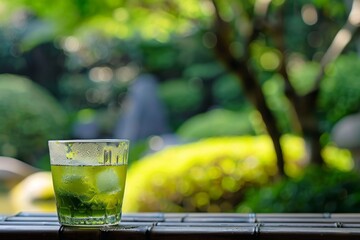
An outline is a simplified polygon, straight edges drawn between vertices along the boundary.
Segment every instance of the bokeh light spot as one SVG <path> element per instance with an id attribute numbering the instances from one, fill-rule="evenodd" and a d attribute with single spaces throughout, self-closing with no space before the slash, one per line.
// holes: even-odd
<path id="1" fill-rule="evenodd" d="M 140 70 L 138 65 L 136 64 L 131 63 L 127 65 L 116 69 L 115 74 L 117 81 L 119 81 L 121 83 L 127 83 L 134 79 L 138 74 Z"/>
<path id="2" fill-rule="evenodd" d="M 62 45 L 63 45 L 63 49 L 68 52 L 75 52 L 79 51 L 81 46 L 80 42 L 77 38 L 73 36 L 70 36 L 65 38 Z"/>
<path id="3" fill-rule="evenodd" d="M 78 112 L 77 116 L 77 120 L 82 123 L 87 123 L 91 122 L 94 118 L 96 114 L 96 111 L 92 109 L 86 108 L 87 109 L 83 109 Z"/>
<path id="4" fill-rule="evenodd" d="M 201 10 L 204 15 L 211 16 L 214 14 L 215 10 L 214 5 L 209 1 L 200 1 Z"/>
<path id="5" fill-rule="evenodd" d="M 209 204 L 209 195 L 205 192 L 200 192 L 195 195 L 196 206 L 199 207 L 204 206 Z"/>
<path id="6" fill-rule="evenodd" d="M 302 7 L 301 12 L 302 18 L 305 24 L 309 25 L 313 25 L 317 23 L 318 19 L 318 15 L 315 7 L 311 4 L 307 4 Z"/>
<path id="7" fill-rule="evenodd" d="M 275 52 L 271 51 L 266 51 L 268 52 L 264 52 L 260 57 L 260 63 L 261 67 L 265 69 L 266 70 L 270 71 L 275 70 L 279 67 L 280 63 L 280 61 L 279 57 Z"/>
<path id="8" fill-rule="evenodd" d="M 211 179 L 217 179 L 221 177 L 221 169 L 217 168 L 219 167 L 213 166 L 215 167 L 210 167 L 207 172 L 207 174 L 210 180 Z"/>
<path id="9" fill-rule="evenodd" d="M 89 73 L 89 78 L 94 82 L 107 82 L 111 80 L 113 76 L 113 72 L 111 68 L 107 67 L 95 67 L 91 69 Z"/>
<path id="10" fill-rule="evenodd" d="M 203 35 L 203 43 L 205 47 L 209 48 L 213 48 L 215 47 L 217 43 L 217 39 L 216 35 L 212 32 L 208 32 Z"/>
<path id="11" fill-rule="evenodd" d="M 123 8 L 118 8 L 114 10 L 113 16 L 116 21 L 121 22 L 126 22 L 128 20 L 129 16 L 129 14 L 127 10 Z"/>
<path id="12" fill-rule="evenodd" d="M 228 176 L 223 178 L 221 184 L 222 188 L 230 192 L 235 192 L 237 190 L 236 187 L 236 180 L 232 177 Z"/>
<path id="13" fill-rule="evenodd" d="M 224 173 L 230 175 L 228 174 L 232 174 L 234 172 L 236 165 L 234 161 L 232 159 L 228 158 L 229 159 L 224 159 L 220 162 L 220 166 Z"/>
<path id="14" fill-rule="evenodd" d="M 179 190 L 184 196 L 190 196 L 193 192 L 194 188 L 193 190 L 193 185 L 188 181 L 183 181 L 181 185 L 180 183 Z"/>
<path id="15" fill-rule="evenodd" d="M 164 146 L 164 141 L 162 137 L 158 136 L 154 136 L 149 139 L 149 148 L 154 151 L 158 151 L 161 150 Z"/>

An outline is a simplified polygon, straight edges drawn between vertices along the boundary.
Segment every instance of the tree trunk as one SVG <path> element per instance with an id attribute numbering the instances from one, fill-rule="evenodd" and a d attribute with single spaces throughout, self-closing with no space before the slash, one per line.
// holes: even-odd
<path id="1" fill-rule="evenodd" d="M 230 71 L 236 75 L 243 88 L 244 94 L 260 113 L 266 126 L 268 133 L 272 140 L 277 159 L 277 165 L 280 177 L 285 175 L 283 152 L 280 143 L 281 134 L 282 135 L 277 125 L 277 122 L 266 102 L 265 97 L 255 71 L 251 69 L 248 63 L 250 59 L 250 55 L 246 53 L 244 59 L 236 59 L 232 54 L 229 49 L 231 41 L 230 39 L 231 31 L 228 24 L 223 21 L 220 16 L 217 10 L 217 16 L 214 25 L 214 31 L 217 38 L 217 43 L 215 47 L 215 51 L 218 57 Z M 254 35 L 250 36 L 248 43 L 248 50 L 252 39 L 253 40 L 258 32 L 254 32 Z M 215 1 L 214 3 L 215 9 L 217 9 Z"/>

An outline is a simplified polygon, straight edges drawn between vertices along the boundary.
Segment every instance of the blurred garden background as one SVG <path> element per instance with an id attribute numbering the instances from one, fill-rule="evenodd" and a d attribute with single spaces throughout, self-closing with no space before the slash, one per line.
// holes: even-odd
<path id="1" fill-rule="evenodd" d="M 360 156 L 360 42 L 359 38 L 360 0 L 186 0 L 182 1 L 160 0 L 82 0 L 42 1 L 22 0 L 12 1 L 0 0 L 0 169 L 2 213 L 22 211 L 55 211 L 51 180 L 47 140 L 54 139 L 127 138 L 131 141 L 127 185 L 125 194 L 124 211 L 213 212 L 356 212 L 360 210 L 360 178 L 357 160 Z"/>

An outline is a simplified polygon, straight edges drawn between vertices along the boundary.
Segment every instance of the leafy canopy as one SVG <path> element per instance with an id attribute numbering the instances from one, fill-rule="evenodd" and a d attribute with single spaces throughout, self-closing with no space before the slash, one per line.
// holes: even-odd
<path id="1" fill-rule="evenodd" d="M 122 38 L 126 38 L 137 35 L 146 38 L 153 38 L 161 42 L 167 41 L 171 33 L 187 34 L 197 23 L 207 21 L 213 12 L 209 1 L 198 1 L 194 0 L 178 1 L 151 0 L 143 1 L 135 0 L 131 1 L 119 0 L 95 0 L 91 1 L 83 0 L 72 0 L 54 1 L 48 0 L 36 1 L 28 0 L 10 1 L 0 0 L 0 5 L 4 9 L 16 10 L 21 7 L 34 13 L 37 16 L 49 20 L 49 24 L 56 30 L 52 34 L 67 34 L 69 35 L 78 34 L 91 29 Z"/>

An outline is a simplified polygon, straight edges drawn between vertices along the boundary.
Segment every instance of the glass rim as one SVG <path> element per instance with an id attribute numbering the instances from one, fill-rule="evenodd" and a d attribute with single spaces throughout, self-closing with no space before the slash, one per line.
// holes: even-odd
<path id="1" fill-rule="evenodd" d="M 113 143 L 124 142 L 129 143 L 129 140 L 127 139 L 74 139 L 70 140 L 48 140 L 49 143 Z"/>

